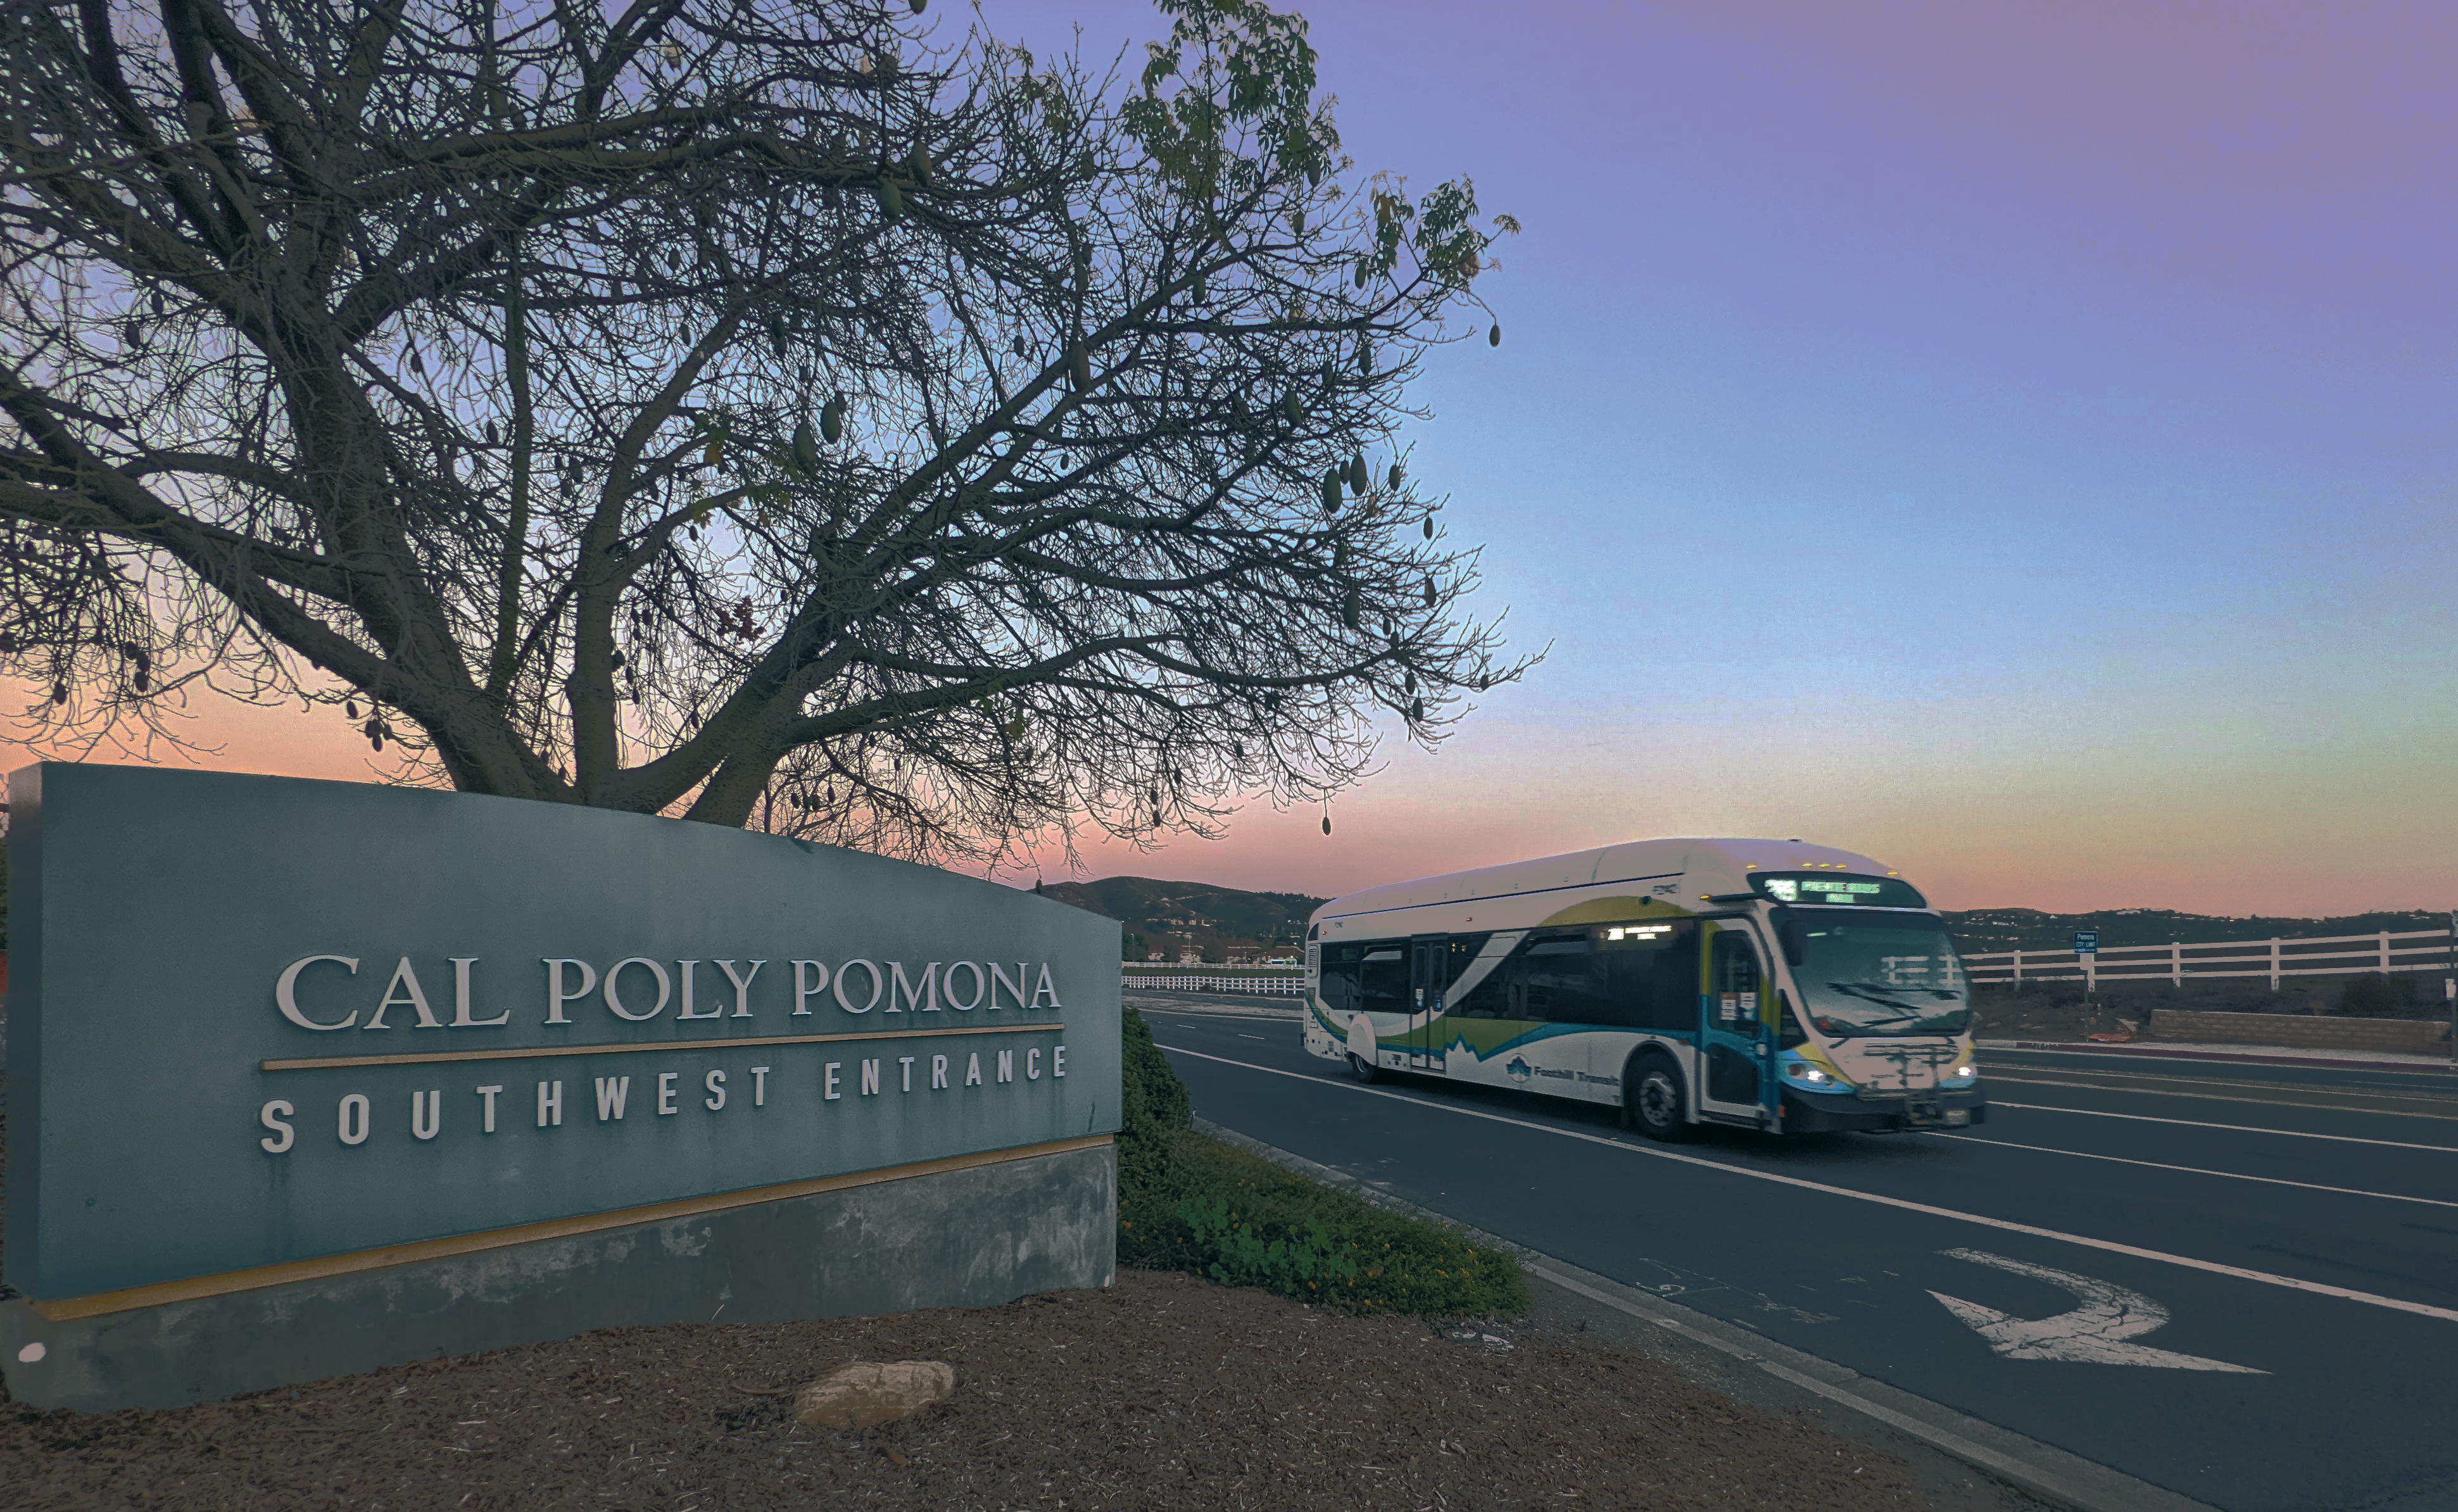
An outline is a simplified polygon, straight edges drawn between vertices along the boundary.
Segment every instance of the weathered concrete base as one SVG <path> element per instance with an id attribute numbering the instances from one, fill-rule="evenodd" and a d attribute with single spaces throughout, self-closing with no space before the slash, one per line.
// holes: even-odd
<path id="1" fill-rule="evenodd" d="M 0 1300 L 0 1364 L 12 1398 L 36 1407 L 92 1411 L 178 1406 L 428 1357 L 474 1353 L 611 1327 L 713 1321 L 761 1322 L 1000 1304 L 1039 1291 L 1107 1286 L 1114 1279 L 1116 1148 L 1106 1145 L 898 1179 L 698 1215 L 58 1322 L 48 1320 L 24 1297 Z M 20 1359 L 31 1344 L 42 1345 L 38 1361 Z"/>
<path id="2" fill-rule="evenodd" d="M 2448 1044 L 2449 1025 L 2447 1020 L 2369 1019 L 2281 1014 L 2192 1011 L 2160 1008 L 2150 1013 L 2145 1038 L 2192 1043 L 2270 1045 L 2290 1046 L 2419 1053 Z"/>

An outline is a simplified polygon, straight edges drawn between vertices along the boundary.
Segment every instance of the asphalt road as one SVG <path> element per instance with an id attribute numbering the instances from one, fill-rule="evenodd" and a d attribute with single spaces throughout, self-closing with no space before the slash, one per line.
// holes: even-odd
<path id="1" fill-rule="evenodd" d="M 1302 1050 L 1295 1012 L 1258 1005 L 1241 1012 L 1135 998 L 1204 1117 L 1457 1219 L 2228 1512 L 2458 1509 L 2458 1075 L 2050 1051 L 1983 1052 L 1990 1122 L 1954 1134 L 1767 1136 L 1718 1129 L 1683 1146 L 1656 1145 L 1617 1129 L 1613 1113 L 1520 1093 L 1388 1077 L 1369 1088 Z"/>

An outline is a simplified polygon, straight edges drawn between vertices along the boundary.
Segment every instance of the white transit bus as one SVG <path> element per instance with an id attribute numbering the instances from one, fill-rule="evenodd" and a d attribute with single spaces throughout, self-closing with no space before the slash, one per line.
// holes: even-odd
<path id="1" fill-rule="evenodd" d="M 1665 838 L 1366 889 L 1324 903 L 1307 930 L 1305 1044 L 1314 1054 L 1345 1061 L 1362 1080 L 1394 1071 L 1526 1089 L 1620 1108 L 1623 1123 L 1657 1139 L 1681 1139 L 1701 1122 L 1777 1131 L 1885 1130 L 1984 1123 L 1987 1104 L 1971 1057 L 1969 993 L 1959 955 L 1943 922 L 1909 881 L 1866 856 L 1795 840 Z"/>

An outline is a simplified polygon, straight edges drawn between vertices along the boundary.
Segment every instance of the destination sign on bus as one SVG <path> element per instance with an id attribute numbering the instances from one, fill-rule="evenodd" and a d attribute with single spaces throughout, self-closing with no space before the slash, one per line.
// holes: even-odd
<path id="1" fill-rule="evenodd" d="M 1926 900 L 1909 883 L 1895 878 L 1874 878 L 1829 872 L 1754 873 L 1749 879 L 1756 892 L 1778 902 L 1789 903 L 1911 908 L 1927 907 Z"/>

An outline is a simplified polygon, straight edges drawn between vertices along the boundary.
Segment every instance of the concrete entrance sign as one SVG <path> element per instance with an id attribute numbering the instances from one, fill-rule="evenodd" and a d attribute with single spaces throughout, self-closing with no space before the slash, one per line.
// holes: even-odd
<path id="1" fill-rule="evenodd" d="M 159 1405 L 622 1323 L 767 1319 L 1003 1301 L 1037 1289 L 1106 1284 L 1114 1264 L 1114 1132 L 1120 1118 L 1118 925 L 1020 891 L 876 857 L 695 823 L 497 797 L 255 777 L 47 763 L 11 776 L 11 962 L 5 1251 L 0 1364 L 14 1398 L 38 1406 Z"/>

